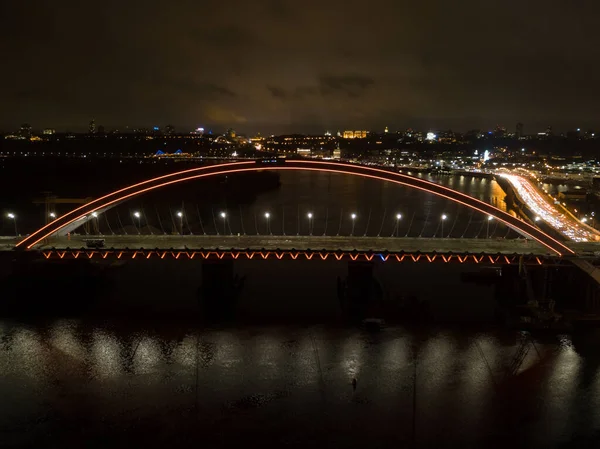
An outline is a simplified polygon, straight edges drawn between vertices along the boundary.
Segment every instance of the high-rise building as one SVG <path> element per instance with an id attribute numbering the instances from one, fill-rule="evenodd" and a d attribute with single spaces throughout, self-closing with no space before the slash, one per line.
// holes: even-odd
<path id="1" fill-rule="evenodd" d="M 96 126 L 95 121 L 96 120 L 92 119 L 89 124 L 89 132 L 90 134 L 94 134 L 96 131 Z"/>
<path id="2" fill-rule="evenodd" d="M 27 124 L 22 124 L 19 131 L 19 135 L 22 137 L 27 138 L 31 138 L 32 134 L 32 129 L 31 125 Z"/>
<path id="3" fill-rule="evenodd" d="M 523 130 L 524 126 L 523 123 L 519 122 L 516 126 L 516 132 L 515 136 L 517 139 L 521 139 L 524 135 L 523 134 Z"/>

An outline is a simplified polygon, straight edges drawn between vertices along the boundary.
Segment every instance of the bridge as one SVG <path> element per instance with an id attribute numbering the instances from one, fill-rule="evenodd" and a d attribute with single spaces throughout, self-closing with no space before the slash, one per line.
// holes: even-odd
<path id="1" fill-rule="evenodd" d="M 444 186 L 411 176 L 384 169 L 347 163 L 306 160 L 282 159 L 233 162 L 193 168 L 154 178 L 122 188 L 87 203 L 56 219 L 24 238 L 15 245 L 17 249 L 26 250 L 36 249 L 50 239 L 60 237 L 71 233 L 94 217 L 119 204 L 139 195 L 171 185 L 216 176 L 253 171 L 270 170 L 284 171 L 289 170 L 315 171 L 337 173 L 374 179 L 424 191 L 449 200 L 495 219 L 512 229 L 522 236 L 544 247 L 547 254 L 551 254 L 558 257 L 575 255 L 575 251 L 533 225 L 523 221 L 487 203 Z M 139 245 L 132 242 L 132 247 L 139 247 Z M 464 244 L 461 251 L 465 252 Z M 419 246 L 424 241 L 419 240 Z"/>
<path id="2" fill-rule="evenodd" d="M 53 237 L 44 244 L 37 244 L 35 249 L 47 259 L 93 258 L 104 259 L 162 259 L 167 258 L 184 259 L 258 259 L 286 259 L 331 260 L 401 262 L 470 263 L 500 265 L 512 264 L 555 265 L 566 259 L 548 253 L 545 247 L 533 241 L 524 239 L 451 239 L 429 238 L 325 236 L 285 236 L 281 235 L 259 236 L 250 235 L 236 236 L 202 235 L 126 235 L 92 236 L 73 235 L 69 237 Z M 88 238 L 102 238 L 105 242 L 105 248 L 93 249 L 85 247 Z M 4 245 L 0 244 L 0 250 L 11 250 L 14 246 L 14 241 L 4 238 Z"/>

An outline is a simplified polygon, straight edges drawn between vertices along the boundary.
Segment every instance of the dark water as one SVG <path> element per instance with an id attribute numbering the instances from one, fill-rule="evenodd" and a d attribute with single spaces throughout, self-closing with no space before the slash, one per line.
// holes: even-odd
<path id="1" fill-rule="evenodd" d="M 417 447 L 581 447 L 595 440 L 600 423 L 600 383 L 597 354 L 581 355 L 567 336 L 548 343 L 528 343 L 526 357 L 513 373 L 510 368 L 518 348 L 518 336 L 510 331 L 391 328 L 373 336 L 354 329 L 317 326 L 251 326 L 199 329 L 180 323 L 93 323 L 76 320 L 58 320 L 33 326 L 0 321 L 0 394 L 2 401 L 0 420 L 1 447 L 231 447 L 265 442 L 274 446 L 299 447 L 316 444 L 338 447 L 407 447 L 415 441 Z M 355 392 L 351 380 L 358 380 Z"/>

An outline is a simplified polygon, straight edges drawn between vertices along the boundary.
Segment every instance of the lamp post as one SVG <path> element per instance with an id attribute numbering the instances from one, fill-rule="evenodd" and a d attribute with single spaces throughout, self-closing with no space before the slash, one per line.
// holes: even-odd
<path id="1" fill-rule="evenodd" d="M 141 234 L 141 216 L 140 212 L 136 211 L 133 214 L 136 219 L 137 219 L 138 225 L 137 232 L 138 230 L 138 235 Z"/>
<path id="2" fill-rule="evenodd" d="M 96 211 L 95 211 L 91 213 L 92 218 L 93 216 L 93 221 L 95 225 L 95 229 L 98 234 L 100 234 L 99 230 L 98 215 Z"/>
<path id="3" fill-rule="evenodd" d="M 312 212 L 310 212 L 307 214 L 309 229 L 309 235 L 312 235 L 312 220 L 313 216 Z"/>
<path id="4" fill-rule="evenodd" d="M 354 213 L 352 213 L 351 216 L 352 221 L 352 225 L 351 236 L 353 236 L 355 227 L 355 221 L 357 217 L 358 216 Z"/>
<path id="5" fill-rule="evenodd" d="M 180 221 L 180 235 L 183 235 L 183 214 L 180 210 L 178 213 L 177 211 L 177 216 L 179 217 Z"/>
<path id="6" fill-rule="evenodd" d="M 396 237 L 400 236 L 399 235 L 399 221 L 401 220 L 402 216 L 399 212 L 396 216 Z"/>
<path id="7" fill-rule="evenodd" d="M 267 234 L 271 235 L 270 226 L 270 214 L 271 213 L 267 212 L 264 214 L 266 219 L 267 225 Z"/>
<path id="8" fill-rule="evenodd" d="M 447 218 L 447 216 L 446 214 L 442 214 L 441 219 L 441 238 L 444 238 L 444 222 Z"/>
<path id="9" fill-rule="evenodd" d="M 19 237 L 18 236 L 18 233 L 16 219 L 16 215 L 12 213 L 8 213 L 7 216 L 8 218 L 13 220 L 14 224 L 15 236 Z"/>
<path id="10" fill-rule="evenodd" d="M 492 216 L 488 216 L 487 222 L 486 239 L 490 238 L 489 237 L 489 229 L 490 221 L 494 220 Z"/>
<path id="11" fill-rule="evenodd" d="M 227 234 L 226 233 L 226 221 L 227 215 L 224 211 L 220 213 L 220 215 L 223 220 L 223 235 Z"/>

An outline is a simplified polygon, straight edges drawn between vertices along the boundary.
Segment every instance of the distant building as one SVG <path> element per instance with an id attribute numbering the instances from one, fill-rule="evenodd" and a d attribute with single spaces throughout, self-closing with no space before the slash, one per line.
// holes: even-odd
<path id="1" fill-rule="evenodd" d="M 42 134 L 45 135 L 54 135 L 55 133 L 55 129 L 54 129 L 47 128 L 43 130 Z"/>
<path id="2" fill-rule="evenodd" d="M 105 133 L 105 127 L 103 125 L 99 125 L 97 129 L 97 133 L 100 135 L 104 135 Z"/>
<path id="3" fill-rule="evenodd" d="M 357 131 L 344 131 L 343 136 L 343 137 L 347 139 L 351 139 L 366 138 L 368 133 L 367 131 L 359 130 Z"/>
<path id="4" fill-rule="evenodd" d="M 27 124 L 22 124 L 19 130 L 19 136 L 26 138 L 30 138 L 32 134 L 32 129 L 31 125 Z"/>
<path id="5" fill-rule="evenodd" d="M 561 200 L 567 200 L 574 201 L 585 200 L 587 196 L 586 190 L 582 189 L 578 189 L 580 190 L 571 190 L 560 192 L 558 194 L 558 199 Z"/>
<path id="6" fill-rule="evenodd" d="M 165 135 L 171 135 L 175 134 L 175 129 L 173 125 L 167 125 L 164 131 Z"/>
<path id="7" fill-rule="evenodd" d="M 96 133 L 96 126 L 95 121 L 93 118 L 89 123 L 89 133 L 92 134 Z"/>
<path id="8" fill-rule="evenodd" d="M 337 147 L 333 150 L 332 154 L 332 158 L 336 160 L 342 159 L 341 158 L 341 151 L 338 143 Z"/>
<path id="9" fill-rule="evenodd" d="M 524 137 L 523 131 L 524 127 L 523 123 L 519 122 L 516 126 L 516 131 L 515 135 L 516 139 L 520 139 Z"/>

